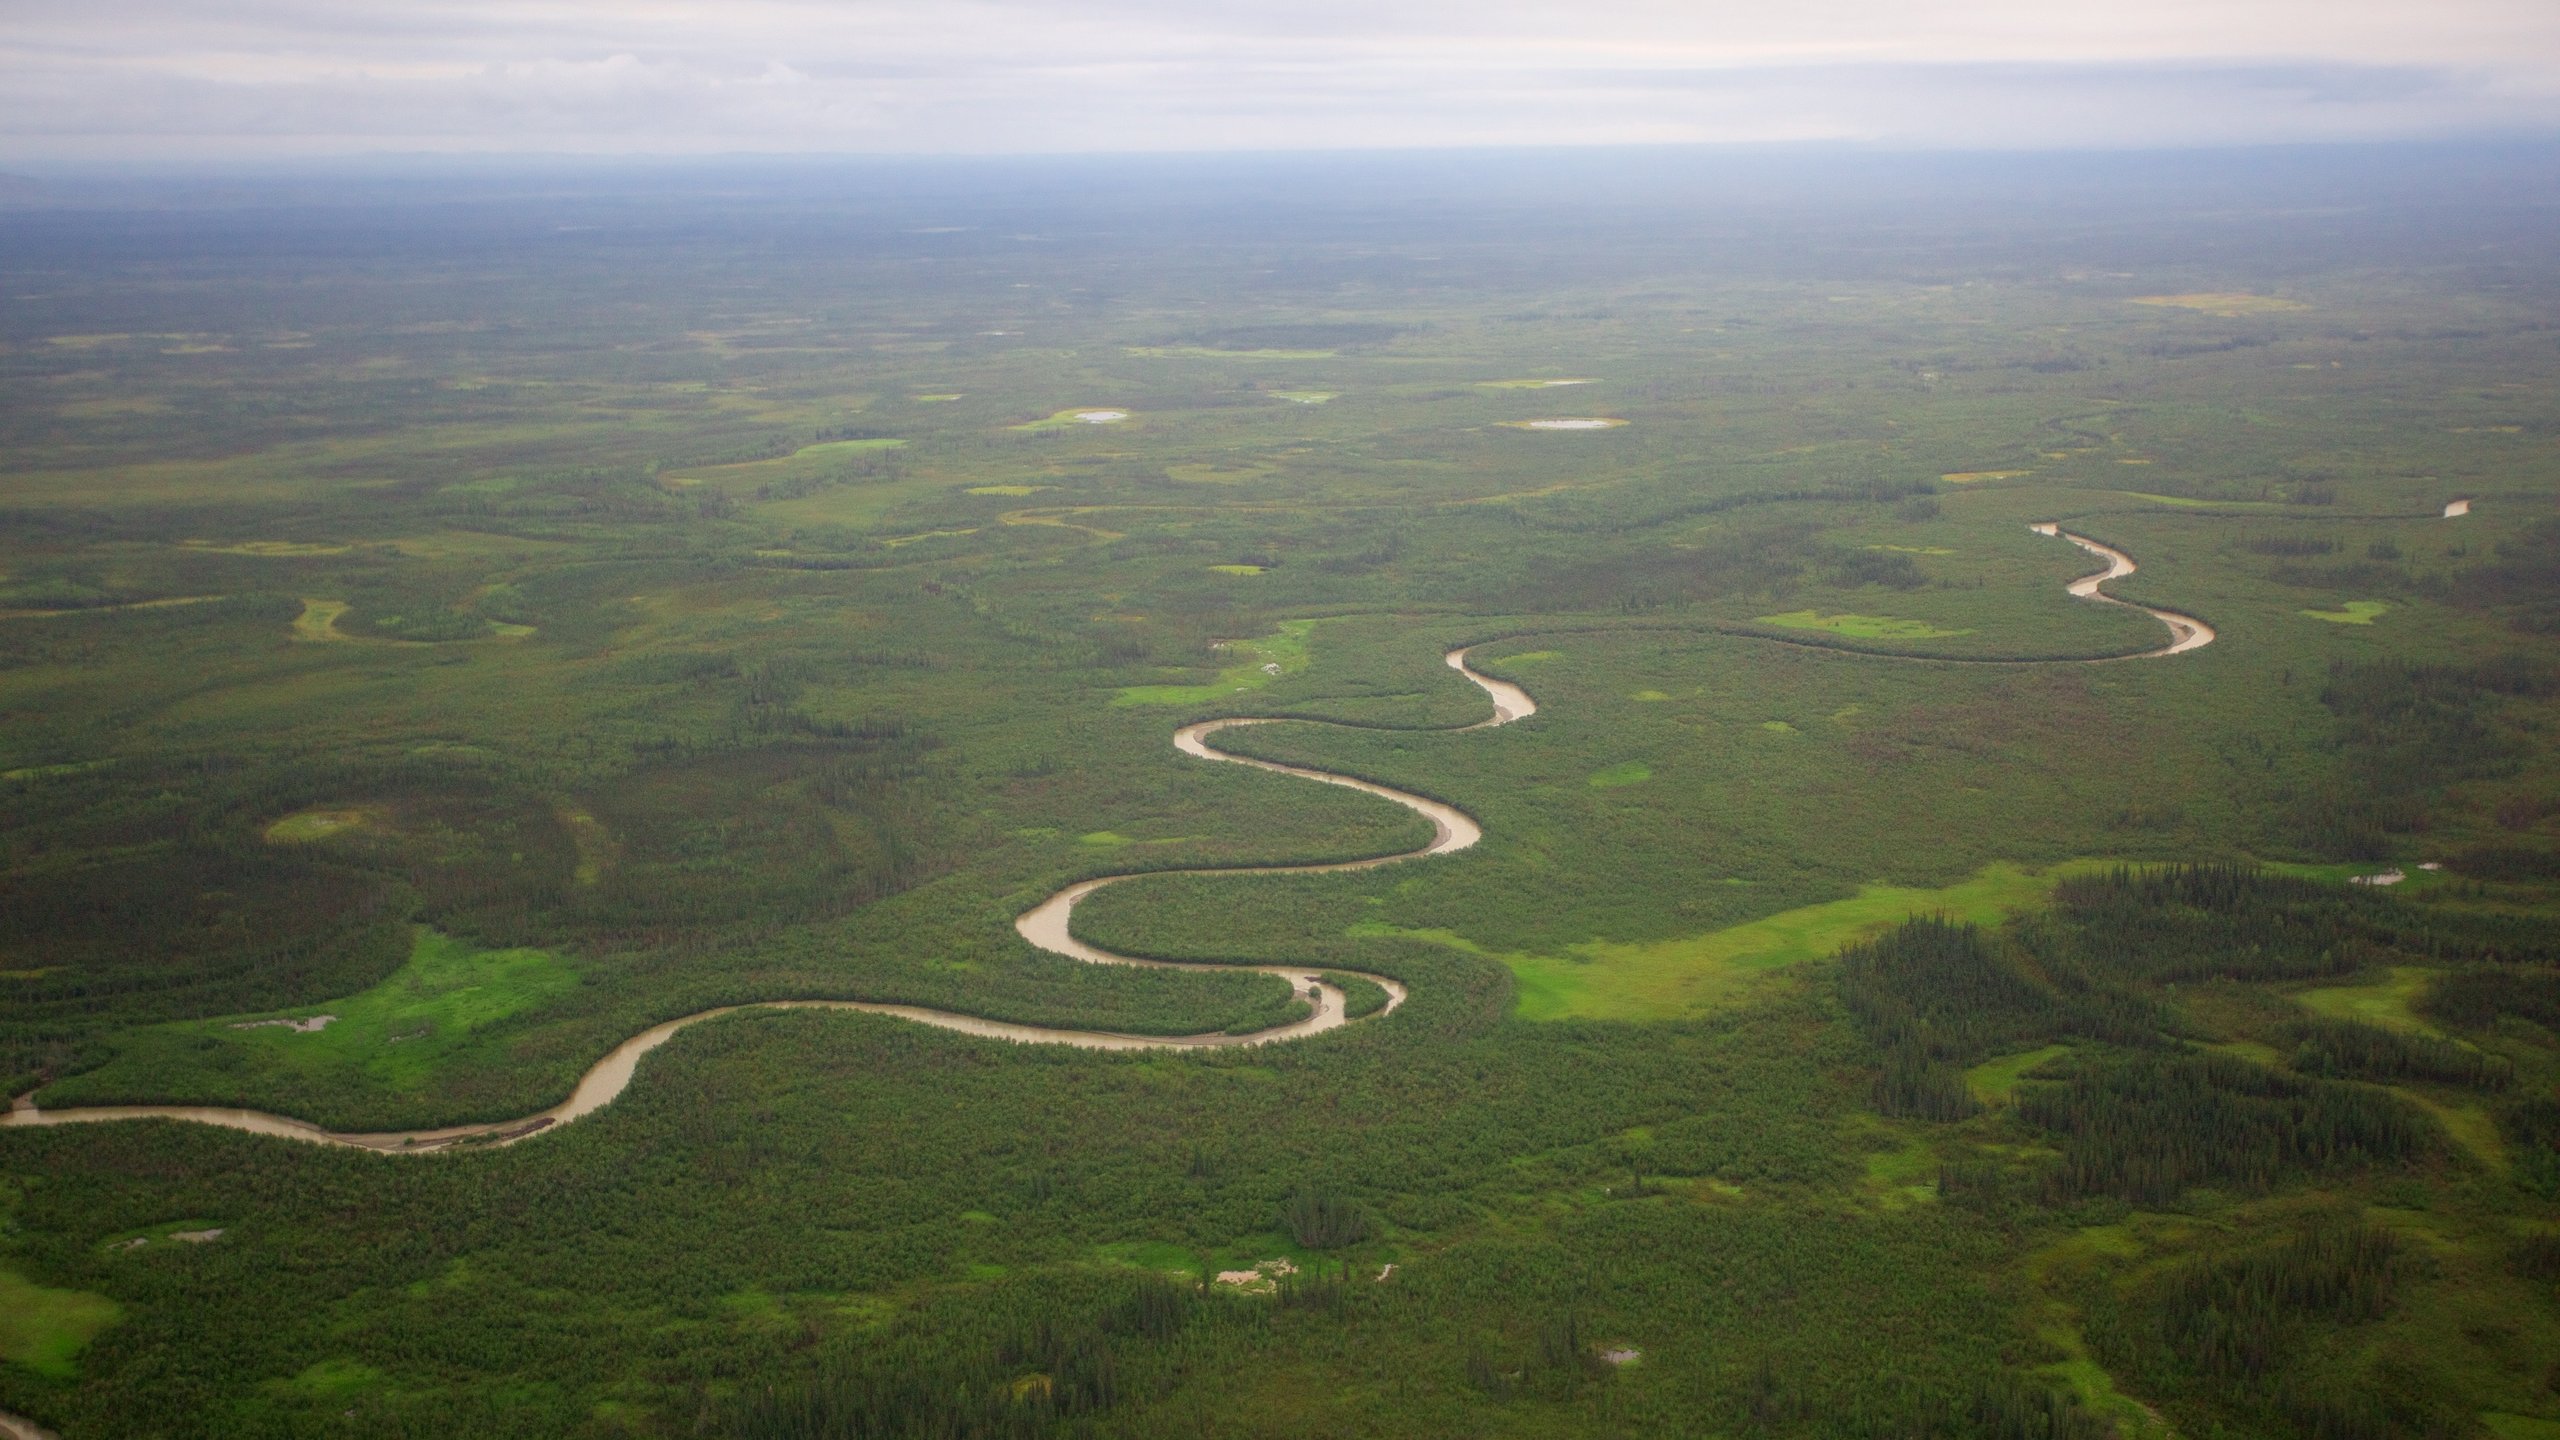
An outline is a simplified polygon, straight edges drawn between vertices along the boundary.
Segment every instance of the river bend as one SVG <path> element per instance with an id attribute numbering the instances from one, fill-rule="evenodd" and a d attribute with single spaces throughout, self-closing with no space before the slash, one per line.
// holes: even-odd
<path id="1" fill-rule="evenodd" d="M 1334 1030 L 1350 1022 L 1345 994 L 1309 967 L 1170 961 L 1117 954 L 1074 937 L 1071 922 L 1076 905 L 1100 889 L 1150 874 L 1318 874 L 1360 870 L 1459 852 L 1483 838 L 1478 822 L 1454 806 L 1361 778 L 1232 754 L 1208 743 L 1219 731 L 1275 723 L 1321 723 L 1245 716 L 1195 723 L 1176 730 L 1172 744 L 1184 755 L 1355 789 L 1401 805 L 1433 823 L 1431 841 L 1414 850 L 1343 862 L 1134 872 L 1089 879 L 1065 887 L 1016 919 L 1015 928 L 1028 943 L 1047 952 L 1084 963 L 1267 974 L 1287 980 L 1309 1007 L 1302 1017 L 1249 1033 L 1154 1036 L 1020 1024 L 919 1006 L 853 1000 L 785 999 L 709 1009 L 655 1024 L 619 1044 L 582 1075 L 564 1102 L 532 1115 L 509 1121 L 390 1132 L 337 1132 L 291 1117 L 247 1109 L 181 1105 L 125 1105 L 41 1109 L 26 1095 L 0 1115 L 0 1128 L 154 1119 L 189 1121 L 288 1139 L 388 1153 L 421 1153 L 509 1145 L 596 1112 L 624 1093 L 642 1057 L 688 1026 L 744 1010 L 839 1010 L 885 1015 L 981 1038 L 1112 1051 L 1209 1049 L 1277 1043 Z M 2197 618 L 2107 597 L 2099 587 L 2136 571 L 2135 561 L 2119 550 L 2046 523 L 2033 529 L 2068 541 L 2105 561 L 2106 569 L 2070 583 L 2071 596 L 2142 610 L 2168 628 L 2170 644 L 2120 659 L 2167 657 L 2200 648 L 2216 639 L 2214 629 Z M 1525 689 L 1469 668 L 1464 647 L 1447 652 L 1444 662 L 1487 694 L 1492 714 L 1456 733 L 1499 727 L 1535 715 L 1537 706 Z M 1386 976 L 1333 970 L 1372 982 L 1386 993 L 1381 1015 L 1394 1011 L 1408 998 L 1405 986 Z"/>

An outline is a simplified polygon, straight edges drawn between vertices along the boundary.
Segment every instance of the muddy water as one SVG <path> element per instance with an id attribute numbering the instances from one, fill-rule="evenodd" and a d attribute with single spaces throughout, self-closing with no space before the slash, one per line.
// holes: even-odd
<path id="1" fill-rule="evenodd" d="M 2056 522 L 2046 522 L 2029 526 L 2036 533 L 2061 538 L 2107 562 L 2105 569 L 2069 583 L 2068 592 L 2075 597 L 2137 610 L 2156 619 L 2168 629 L 2172 641 L 2166 647 L 2118 658 L 2135 659 L 2174 655 L 2202 648 L 2218 638 L 2212 627 L 2196 617 L 2121 600 L 2103 593 L 2101 586 L 2137 572 L 2138 566 L 2125 552 L 2062 529 Z"/>
<path id="2" fill-rule="evenodd" d="M 848 1010 L 890 1016 L 982 1038 L 1113 1051 L 1190 1049 L 1267 1044 L 1322 1033 L 1350 1022 L 1345 994 L 1302 966 L 1240 966 L 1155 960 L 1117 954 L 1087 944 L 1071 934 L 1071 916 L 1078 902 L 1103 887 L 1139 876 L 1125 873 L 1086 880 L 1062 889 L 1017 919 L 1016 930 L 1036 948 L 1077 961 L 1153 968 L 1265 973 L 1284 979 L 1307 1000 L 1307 1014 L 1259 1031 L 1165 1037 L 1018 1024 L 917 1006 L 841 1000 L 784 1000 L 715 1008 L 660 1023 L 619 1044 L 585 1073 L 563 1103 L 519 1120 L 408 1131 L 368 1133 L 333 1132 L 297 1119 L 253 1110 L 181 1105 L 106 1106 L 43 1110 L 23 1096 L 0 1118 L 0 1128 L 159 1118 L 183 1120 L 301 1141 L 396 1153 L 432 1152 L 467 1143 L 472 1149 L 511 1144 L 602 1109 L 629 1087 L 640 1059 L 688 1026 L 746 1009 Z M 1445 803 L 1353 777 L 1234 755 L 1210 746 L 1207 739 L 1223 729 L 1280 722 L 1264 719 L 1228 719 L 1182 727 L 1173 742 L 1182 754 L 1357 789 L 1407 807 L 1434 823 L 1433 838 L 1421 848 L 1392 855 L 1321 864 L 1146 872 L 1156 874 L 1258 874 L 1343 872 L 1452 853 L 1477 844 L 1483 833 L 1473 818 Z M 1468 669 L 1463 648 L 1446 654 L 1446 663 L 1488 693 L 1493 715 L 1461 730 L 1487 729 L 1535 714 L 1535 703 L 1522 688 Z M 1385 990 L 1387 1014 L 1407 999 L 1406 987 L 1384 976 L 1362 975 Z"/>
<path id="3" fill-rule="evenodd" d="M 2455 518 L 2468 515 L 2471 509 L 2472 501 L 2468 499 L 2456 499 L 2446 503 L 2442 512 L 2442 518 Z"/>

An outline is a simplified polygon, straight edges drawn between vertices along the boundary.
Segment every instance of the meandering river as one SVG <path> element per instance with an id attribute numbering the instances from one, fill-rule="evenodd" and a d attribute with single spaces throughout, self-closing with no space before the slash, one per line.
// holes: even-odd
<path id="1" fill-rule="evenodd" d="M 335 1132 L 291 1117 L 244 1109 L 181 1105 L 102 1106 L 43 1109 L 21 1096 L 0 1119 L 0 1128 L 171 1118 L 295 1140 L 392 1153 L 431 1153 L 462 1145 L 473 1149 L 512 1144 L 602 1109 L 629 1087 L 640 1059 L 686 1027 L 743 1010 L 839 1010 L 884 1015 L 983 1038 L 1114 1051 L 1199 1049 L 1278 1043 L 1339 1028 L 1351 1021 L 1344 992 L 1308 967 L 1171 961 L 1116 954 L 1077 939 L 1070 926 L 1076 905 L 1102 888 L 1149 874 L 1312 874 L 1359 870 L 1454 853 L 1478 843 L 1483 830 L 1468 814 L 1446 803 L 1355 777 L 1232 754 L 1208 743 L 1221 730 L 1276 723 L 1321 723 L 1235 717 L 1192 724 L 1175 731 L 1172 743 L 1181 754 L 1359 790 L 1406 807 L 1434 824 L 1432 839 L 1415 850 L 1343 862 L 1127 873 L 1080 881 L 1053 894 L 1017 919 L 1015 929 L 1038 949 L 1081 962 L 1177 969 L 1260 972 L 1286 979 L 1308 1004 L 1304 1016 L 1250 1033 L 1153 1036 L 1019 1024 L 919 1006 L 849 1000 L 785 999 L 710 1009 L 658 1023 L 620 1043 L 582 1075 L 564 1102 L 532 1115 L 505 1122 L 374 1133 Z M 1524 688 L 1471 669 L 1464 647 L 1446 653 L 1445 662 L 1487 694 L 1491 716 L 1456 732 L 1486 729 L 1529 718 L 1538 708 Z M 2102 603 L 2132 605 L 2101 593 L 2100 586 L 2136 571 L 2126 553 L 2049 524 L 2033 526 L 2104 559 L 2107 568 L 2069 584 L 2069 594 Z M 2168 628 L 2170 644 L 2120 659 L 2174 656 L 2212 643 L 2214 629 L 2192 616 L 2136 605 Z M 1360 974 L 1386 994 L 1380 1014 L 1390 1013 L 1406 1000 L 1406 988 L 1389 977 Z"/>

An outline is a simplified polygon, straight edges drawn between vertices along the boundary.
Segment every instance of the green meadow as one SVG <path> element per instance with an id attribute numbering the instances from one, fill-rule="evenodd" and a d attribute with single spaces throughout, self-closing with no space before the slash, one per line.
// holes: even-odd
<path id="1" fill-rule="evenodd" d="M 105 1296 L 77 1291 L 47 1288 L 0 1267 L 0 1358 L 49 1379 L 67 1381 L 78 1377 L 78 1354 L 102 1331 L 123 1317 L 122 1307 Z"/>
<path id="2" fill-rule="evenodd" d="M 118 1038 L 114 1060 L 40 1091 L 41 1103 L 60 1106 L 138 1100 L 185 1093 L 221 1103 L 292 1113 L 312 1095 L 338 1095 L 353 1103 L 415 1096 L 443 1078 L 500 1054 L 507 1022 L 557 999 L 580 985 L 578 974 L 552 953 L 537 949 L 482 950 L 451 937 L 420 928 L 405 963 L 379 985 L 286 1012 L 225 1017 L 135 1029 Z"/>

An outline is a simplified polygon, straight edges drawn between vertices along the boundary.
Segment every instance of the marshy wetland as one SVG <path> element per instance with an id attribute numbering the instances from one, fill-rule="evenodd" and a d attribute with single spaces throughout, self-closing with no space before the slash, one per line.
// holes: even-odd
<path id="1" fill-rule="evenodd" d="M 1177 222 L 1117 171 L 969 190 L 809 179 L 605 199 L 527 184 L 365 202 L 0 210 L 0 1050 L 0 1410 L 72 1440 L 114 1436 L 1530 1435 L 2520 1437 L 2560 1433 L 2560 663 L 2560 357 L 2532 316 L 2560 291 L 2547 230 L 2492 186 L 2403 225 L 2388 166 L 2316 237 L 2290 218 L 2344 182 L 2249 172 L 2255 209 L 2130 163 L 2067 182 L 1984 169 L 1880 219 L 1851 161 L 1821 188 L 1705 165 L 1562 227 L 1497 183 L 1415 195 L 1359 220 L 1289 186 L 1193 187 Z"/>

